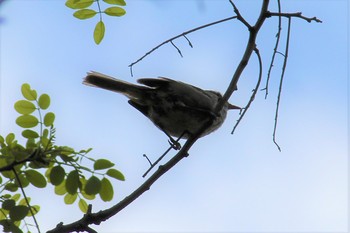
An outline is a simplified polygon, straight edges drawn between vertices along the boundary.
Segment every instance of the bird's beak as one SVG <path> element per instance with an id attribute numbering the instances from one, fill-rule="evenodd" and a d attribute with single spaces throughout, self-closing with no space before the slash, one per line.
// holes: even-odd
<path id="1" fill-rule="evenodd" d="M 241 107 L 236 106 L 229 103 L 228 102 L 228 107 L 229 111 L 231 109 L 241 109 Z"/>

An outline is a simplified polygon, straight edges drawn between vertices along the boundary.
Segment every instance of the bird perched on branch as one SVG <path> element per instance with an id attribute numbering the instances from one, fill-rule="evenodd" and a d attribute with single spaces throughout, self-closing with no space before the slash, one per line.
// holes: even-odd
<path id="1" fill-rule="evenodd" d="M 171 136 L 184 138 L 188 138 L 192 134 L 196 133 L 203 124 L 209 120 L 212 120 L 212 124 L 199 136 L 201 137 L 207 135 L 219 128 L 226 118 L 227 110 L 232 109 L 239 109 L 241 108 L 226 102 L 219 112 L 215 114 L 214 110 L 218 102 L 222 99 L 222 95 L 218 92 L 207 90 L 203 90 L 197 87 L 185 83 L 162 77 L 156 78 L 142 78 L 137 81 L 140 85 L 130 83 L 96 72 L 88 72 L 83 82 L 84 84 L 120 93 L 129 98 L 128 103 L 138 110 L 148 118 L 169 137 L 172 145 L 180 146 Z"/>

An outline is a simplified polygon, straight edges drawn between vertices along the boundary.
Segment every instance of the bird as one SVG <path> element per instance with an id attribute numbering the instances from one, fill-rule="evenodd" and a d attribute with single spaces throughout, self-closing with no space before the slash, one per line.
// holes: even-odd
<path id="1" fill-rule="evenodd" d="M 97 72 L 91 70 L 83 80 L 83 84 L 104 89 L 123 94 L 129 99 L 128 103 L 139 111 L 148 118 L 161 130 L 170 138 L 169 143 L 176 149 L 182 148 L 179 144 L 173 137 L 187 139 L 198 131 L 206 121 L 212 120 L 211 126 L 210 124 L 199 137 L 205 136 L 211 133 L 220 127 L 223 123 L 226 117 L 228 110 L 241 108 L 226 101 L 221 110 L 215 114 L 215 109 L 218 102 L 222 99 L 222 95 L 218 92 L 210 90 L 204 90 L 192 85 L 179 81 L 164 77 L 152 78 L 141 78 L 136 81 L 141 85 L 134 84 Z"/>

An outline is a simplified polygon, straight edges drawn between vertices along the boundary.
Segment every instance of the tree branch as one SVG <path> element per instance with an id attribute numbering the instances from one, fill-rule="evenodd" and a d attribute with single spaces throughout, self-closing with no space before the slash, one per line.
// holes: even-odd
<path id="1" fill-rule="evenodd" d="M 170 42 L 171 43 L 177 48 L 173 43 L 172 41 L 180 37 L 185 37 L 185 38 L 189 43 L 190 46 L 193 47 L 191 43 L 186 36 L 186 35 L 201 29 L 208 27 L 227 21 L 237 18 L 237 16 L 233 16 L 223 19 L 207 24 L 203 25 L 193 29 L 189 30 L 171 38 L 165 41 L 153 48 L 144 55 L 129 65 L 131 71 L 131 75 L 133 76 L 132 67 L 136 64 L 141 61 L 146 57 L 159 48 L 164 45 Z M 176 50 L 179 52 L 179 49 Z M 180 54 L 181 56 L 181 51 Z"/>
<path id="2" fill-rule="evenodd" d="M 255 89 L 254 88 L 250 99 L 246 106 L 243 108 L 243 112 L 241 113 L 239 118 L 234 126 L 232 131 L 231 134 L 233 134 L 235 130 L 243 118 L 245 114 L 249 108 L 252 102 L 254 101 L 255 97 L 256 94 L 259 88 L 262 78 L 262 61 L 259 50 L 256 47 L 254 50 L 257 56 L 259 64 L 259 74 L 258 81 L 257 81 Z"/>
<path id="3" fill-rule="evenodd" d="M 291 17 L 300 18 L 307 21 L 307 22 L 312 23 L 310 22 L 314 21 L 318 23 L 322 23 L 322 21 L 316 17 L 311 17 L 313 18 L 306 17 L 302 15 L 302 12 L 290 13 L 273 12 L 269 12 L 269 10 L 266 15 L 266 17 L 270 17 L 275 16 L 291 18 Z"/>
<path id="4" fill-rule="evenodd" d="M 278 28 L 276 36 L 276 41 L 270 64 L 267 75 L 267 78 L 265 88 L 262 90 L 265 90 L 265 99 L 267 99 L 269 89 L 269 85 L 271 74 L 272 69 L 274 64 L 275 59 L 278 49 L 280 38 L 282 27 L 282 21 L 281 16 L 278 16 Z M 281 7 L 280 0 L 278 0 L 278 13 L 281 13 Z"/>
<path id="5" fill-rule="evenodd" d="M 258 33 L 266 18 L 266 13 L 268 8 L 269 2 L 269 0 L 263 0 L 263 3 L 261 9 L 260 14 L 254 26 L 249 28 L 249 37 L 245 52 L 236 70 L 226 91 L 222 98 L 221 102 L 218 103 L 215 109 L 215 112 L 219 112 L 222 108 L 225 103 L 229 101 L 228 100 L 232 94 L 237 88 L 237 84 L 239 79 L 249 60 L 252 53 L 256 47 L 256 38 Z"/>
<path id="6" fill-rule="evenodd" d="M 284 61 L 282 71 L 279 88 L 277 100 L 275 115 L 275 120 L 273 134 L 273 141 L 274 143 L 277 147 L 280 152 L 281 150 L 281 149 L 276 140 L 276 132 L 277 128 L 278 118 L 279 109 L 283 83 L 287 62 L 289 51 L 290 32 L 291 30 L 291 18 L 288 18 L 288 28 L 286 46 L 284 56 Z"/>

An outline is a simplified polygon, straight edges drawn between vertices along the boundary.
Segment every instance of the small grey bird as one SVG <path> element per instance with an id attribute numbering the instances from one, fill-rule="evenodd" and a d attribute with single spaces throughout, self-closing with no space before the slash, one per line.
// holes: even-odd
<path id="1" fill-rule="evenodd" d="M 188 84 L 163 77 L 155 78 L 142 78 L 137 80 L 137 82 L 144 85 L 137 85 L 120 80 L 114 78 L 97 72 L 88 72 L 82 84 L 84 84 L 120 93 L 129 98 L 128 103 L 138 110 L 148 118 L 169 137 L 172 145 L 180 145 L 170 136 L 185 138 L 194 133 L 207 121 L 213 117 L 213 123 L 203 133 L 201 137 L 209 134 L 219 128 L 223 123 L 226 117 L 227 110 L 232 109 L 239 109 L 241 108 L 226 102 L 219 113 L 215 115 L 214 110 L 218 102 L 222 99 L 222 95 L 218 92 L 207 90 L 203 90 L 197 87 Z"/>

